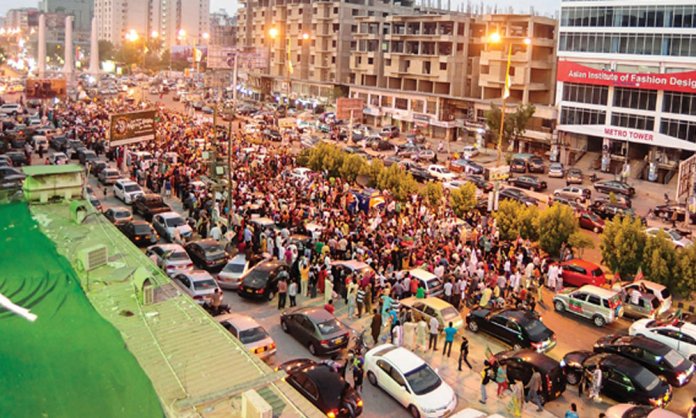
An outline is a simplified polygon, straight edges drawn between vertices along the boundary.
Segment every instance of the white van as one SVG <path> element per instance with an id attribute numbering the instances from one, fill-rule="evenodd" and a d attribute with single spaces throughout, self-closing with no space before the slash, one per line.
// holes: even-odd
<path id="1" fill-rule="evenodd" d="M 419 281 L 420 285 L 424 287 L 426 297 L 437 297 L 443 294 L 443 284 L 442 280 L 435 275 L 423 269 L 419 268 L 415 268 L 402 273 L 409 273 L 412 279 L 415 279 Z"/>

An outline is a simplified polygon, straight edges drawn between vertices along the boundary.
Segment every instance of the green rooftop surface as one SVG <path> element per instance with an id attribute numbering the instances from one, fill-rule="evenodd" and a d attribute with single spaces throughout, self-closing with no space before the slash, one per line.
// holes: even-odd
<path id="1" fill-rule="evenodd" d="M 95 310 L 80 286 L 80 280 L 69 262 L 56 250 L 56 246 L 42 232 L 33 218 L 26 203 L 0 204 L 0 294 L 39 317 L 33 323 L 0 307 L 0 416 L 16 418 L 30 417 L 69 418 L 93 417 L 108 418 L 136 418 L 162 417 L 164 413 L 152 384 L 124 343 L 120 333 Z"/>
<path id="2" fill-rule="evenodd" d="M 66 165 L 33 165 L 21 167 L 25 175 L 30 176 L 44 175 L 63 174 L 83 172 L 84 168 L 82 166 L 74 164 L 70 164 Z"/>

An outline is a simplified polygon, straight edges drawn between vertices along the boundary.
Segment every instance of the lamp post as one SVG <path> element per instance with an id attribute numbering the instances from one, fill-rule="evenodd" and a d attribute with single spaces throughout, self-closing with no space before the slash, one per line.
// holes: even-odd
<path id="1" fill-rule="evenodd" d="M 499 196 L 501 181 L 504 176 L 501 169 L 502 163 L 502 142 L 504 131 L 507 99 L 510 95 L 510 85 L 511 87 L 510 73 L 511 61 L 513 49 L 513 42 L 515 39 L 508 37 L 503 38 L 497 31 L 488 36 L 488 43 L 493 44 L 500 44 L 504 42 L 505 45 L 504 50 L 507 54 L 506 64 L 504 78 L 504 85 L 502 95 L 502 100 L 500 122 L 497 145 L 497 151 L 496 168 L 495 191 L 493 201 L 489 201 L 489 209 L 497 209 L 497 205 Z M 532 43 L 530 38 L 524 38 L 523 43 L 528 46 Z"/>

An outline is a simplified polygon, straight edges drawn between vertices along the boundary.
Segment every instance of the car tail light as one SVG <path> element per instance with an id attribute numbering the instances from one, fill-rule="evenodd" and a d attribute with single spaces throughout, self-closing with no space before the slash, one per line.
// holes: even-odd
<path id="1" fill-rule="evenodd" d="M 327 413 L 327 417 L 330 418 L 336 418 L 337 412 L 336 410 L 332 410 L 328 412 Z"/>
<path id="2" fill-rule="evenodd" d="M 271 343 L 268 347 L 268 349 L 269 351 L 274 349 L 276 348 L 276 344 L 275 343 Z"/>
<path id="3" fill-rule="evenodd" d="M 320 345 L 324 347 L 328 347 L 329 341 L 327 340 L 321 340 L 320 343 Z"/>
<path id="4" fill-rule="evenodd" d="M 266 289 L 260 288 L 262 289 L 259 289 L 255 292 L 258 294 L 263 294 L 265 290 Z"/>
<path id="5" fill-rule="evenodd" d="M 173 265 L 168 265 L 167 267 L 166 265 L 166 270 L 175 270 L 175 266 Z"/>
<path id="6" fill-rule="evenodd" d="M 552 382 L 549 376 L 547 375 L 546 377 L 547 389 L 549 393 L 551 393 L 552 387 Z"/>
<path id="7" fill-rule="evenodd" d="M 199 300 L 202 299 L 202 296 L 200 295 L 195 295 L 194 294 L 193 299 Z"/>
<path id="8" fill-rule="evenodd" d="M 186 268 L 193 268 L 193 264 L 192 263 L 188 263 L 187 265 L 186 263 Z"/>

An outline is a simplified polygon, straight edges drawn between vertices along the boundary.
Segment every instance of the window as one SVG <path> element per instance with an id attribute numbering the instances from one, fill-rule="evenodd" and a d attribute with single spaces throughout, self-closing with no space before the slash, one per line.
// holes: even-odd
<path id="1" fill-rule="evenodd" d="M 595 295 L 590 294 L 588 297 L 587 302 L 594 305 L 599 306 L 601 305 L 601 301 L 599 297 Z"/>
<path id="2" fill-rule="evenodd" d="M 663 102 L 663 111 L 667 113 L 690 115 L 696 116 L 696 94 L 675 92 L 665 91 Z"/>
<path id="3" fill-rule="evenodd" d="M 599 86 L 586 84 L 568 83 L 564 83 L 563 88 L 563 100 L 567 101 L 600 105 L 607 105 L 608 90 L 608 86 Z"/>
<path id="4" fill-rule="evenodd" d="M 611 120 L 612 125 L 625 127 L 633 129 L 646 130 L 650 131 L 654 129 L 654 117 L 648 116 L 629 114 L 625 113 L 613 112 Z"/>
<path id="5" fill-rule="evenodd" d="M 691 34 L 631 33 L 596 33 L 565 32 L 560 35 L 559 47 L 560 51 L 607 53 L 643 55 L 688 56 L 696 56 L 696 35 Z"/>
<path id="6" fill-rule="evenodd" d="M 403 377 L 400 372 L 396 369 L 391 367 L 391 371 L 390 376 L 398 385 L 405 387 L 406 383 Z"/>
<path id="7" fill-rule="evenodd" d="M 561 124 L 568 125 L 604 125 L 606 118 L 606 112 L 600 110 L 576 108 L 575 107 L 563 106 L 561 112 Z"/>
<path id="8" fill-rule="evenodd" d="M 440 70 L 442 71 L 446 71 L 447 69 L 447 63 L 440 63 Z"/>
<path id="9" fill-rule="evenodd" d="M 691 121 L 672 119 L 662 117 L 660 127 L 660 133 L 692 142 L 696 142 L 696 121 Z"/>
<path id="10" fill-rule="evenodd" d="M 613 106 L 620 107 L 644 110 L 655 110 L 656 108 L 657 91 L 651 90 L 645 90 L 629 88 L 624 88 L 616 87 L 614 93 Z"/>
<path id="11" fill-rule="evenodd" d="M 587 297 L 587 294 L 582 292 L 576 292 L 572 294 L 571 295 L 571 299 L 582 301 L 585 301 Z"/>
<path id="12" fill-rule="evenodd" d="M 377 361 L 377 366 L 381 369 L 387 374 L 390 374 L 391 372 L 391 366 L 385 361 L 380 359 L 380 360 Z"/>

